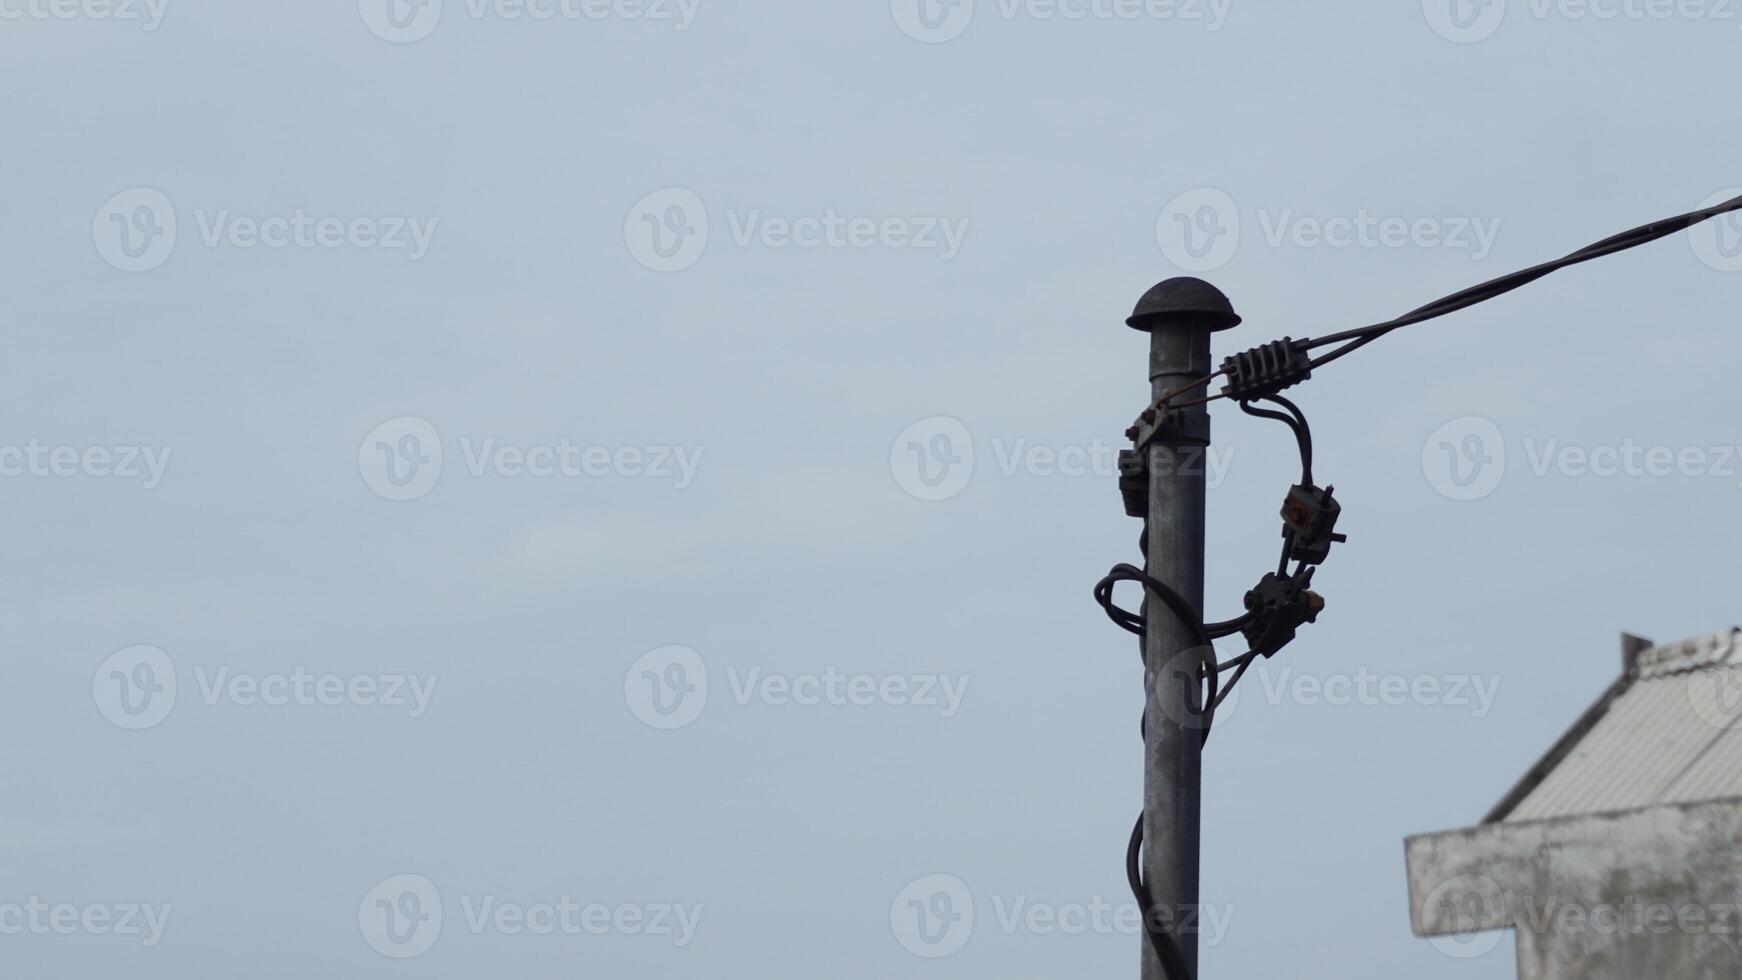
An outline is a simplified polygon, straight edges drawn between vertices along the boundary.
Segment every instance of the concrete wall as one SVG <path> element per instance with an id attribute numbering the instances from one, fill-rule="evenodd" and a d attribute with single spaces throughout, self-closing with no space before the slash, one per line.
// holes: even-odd
<path id="1" fill-rule="evenodd" d="M 1520 980 L 1736 980 L 1742 976 L 1742 799 L 1535 822 L 1503 823 L 1410 838 L 1406 843 L 1412 925 L 1417 935 L 1434 938 L 1451 955 L 1473 955 L 1483 948 L 1479 932 L 1511 928 L 1517 931 Z"/>

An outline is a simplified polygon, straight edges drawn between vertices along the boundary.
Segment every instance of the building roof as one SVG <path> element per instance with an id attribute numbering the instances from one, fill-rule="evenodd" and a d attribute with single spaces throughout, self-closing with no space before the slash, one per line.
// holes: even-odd
<path id="1" fill-rule="evenodd" d="M 1625 672 L 1485 819 L 1485 823 L 1530 821 L 1628 810 L 1657 805 L 1742 797 L 1742 629 L 1731 629 L 1673 644 L 1654 647 L 1633 638 L 1623 638 Z"/>

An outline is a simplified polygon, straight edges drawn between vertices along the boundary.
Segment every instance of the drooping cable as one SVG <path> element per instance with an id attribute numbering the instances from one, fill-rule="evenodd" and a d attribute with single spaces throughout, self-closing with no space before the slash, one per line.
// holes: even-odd
<path id="1" fill-rule="evenodd" d="M 1715 217 L 1742 209 L 1742 195 L 1723 203 L 1650 223 L 1610 237 L 1561 258 L 1496 278 L 1442 298 L 1394 319 L 1317 338 L 1306 344 L 1309 350 L 1350 340 L 1355 342 L 1313 361 L 1314 368 L 1327 364 L 1392 331 L 1467 308 L 1497 297 L 1540 279 L 1558 270 L 1650 243 Z"/>
<path id="2" fill-rule="evenodd" d="M 1135 566 L 1121 562 L 1096 584 L 1093 596 L 1114 623 L 1138 636 L 1140 659 L 1148 666 L 1146 646 L 1147 622 L 1145 615 L 1119 607 L 1113 600 L 1113 589 L 1119 581 L 1140 581 L 1146 592 L 1160 600 L 1192 633 L 1203 658 L 1199 681 L 1207 684 L 1198 721 L 1203 742 L 1207 741 L 1213 722 L 1215 708 L 1223 699 L 1219 692 L 1219 670 L 1211 637 L 1237 633 L 1248 617 L 1240 617 L 1217 624 L 1205 624 L 1194 609 L 1174 589 Z M 1142 915 L 1145 933 L 1170 980 L 1193 980 L 1176 938 L 1162 928 L 1155 911 L 1153 894 L 1143 873 L 1141 856 L 1144 839 L 1143 814 L 1139 814 L 1127 845 L 1126 866 L 1128 883 Z M 1149 532 L 1147 520 L 1139 540 L 1139 549 L 1147 557 Z M 1147 712 L 1139 728 L 1147 740 Z"/>
<path id="3" fill-rule="evenodd" d="M 1156 668 L 1149 661 L 1146 643 L 1148 620 L 1143 613 L 1122 608 L 1114 600 L 1114 589 L 1122 581 L 1140 582 L 1146 594 L 1157 598 L 1179 621 L 1187 625 L 1203 658 L 1197 680 L 1203 686 L 1201 706 L 1196 723 L 1206 744 L 1217 712 L 1261 653 L 1256 649 L 1219 664 L 1212 644 L 1214 639 L 1247 631 L 1262 614 L 1252 610 L 1232 619 L 1208 624 L 1175 589 L 1147 573 L 1149 530 L 1147 519 L 1138 544 L 1147 561 L 1143 569 L 1125 562 L 1114 566 L 1094 587 L 1093 596 L 1114 623 L 1139 637 L 1139 654 L 1147 669 Z M 1126 860 L 1127 881 L 1143 915 L 1145 932 L 1170 980 L 1192 980 L 1176 937 L 1161 927 L 1154 905 L 1153 893 L 1143 873 L 1144 817 L 1140 813 L 1128 842 Z M 1312 442 L 1309 424 L 1298 406 L 1282 397 L 1267 399 L 1286 411 L 1279 412 L 1242 403 L 1242 409 L 1255 416 L 1272 419 L 1287 425 L 1296 438 L 1305 483 L 1311 485 L 1312 463 Z M 1294 540 L 1293 535 L 1285 535 L 1279 575 L 1285 575 Z M 1225 687 L 1221 684 L 1221 672 L 1232 669 L 1234 673 Z M 1147 711 L 1139 730 L 1147 735 Z"/>
<path id="4" fill-rule="evenodd" d="M 1457 312 L 1498 297 L 1536 281 L 1555 271 L 1648 244 L 1724 214 L 1742 211 L 1742 195 L 1712 206 L 1662 219 L 1610 237 L 1557 259 L 1484 282 L 1428 303 L 1394 319 L 1292 343 L 1302 352 L 1337 344 L 1343 345 L 1306 363 L 1303 370 L 1315 370 L 1335 362 L 1395 330 Z M 1202 388 L 1230 371 L 1226 364 L 1222 368 L 1165 394 L 1154 406 L 1158 409 L 1194 406 L 1230 397 L 1242 397 L 1237 393 L 1203 394 L 1189 401 L 1175 403 L 1174 398 Z M 1305 377 L 1304 371 L 1288 384 Z"/>
<path id="5" fill-rule="evenodd" d="M 1333 529 L 1341 509 L 1330 487 L 1318 488 L 1313 481 L 1313 449 L 1310 429 L 1300 408 L 1277 392 L 1309 379 L 1315 371 L 1396 330 L 1453 313 L 1503 295 L 1564 268 L 1647 244 L 1721 215 L 1742 210 L 1742 195 L 1723 203 L 1651 223 L 1611 237 L 1558 259 L 1485 282 L 1425 305 L 1394 319 L 1309 340 L 1281 340 L 1228 359 L 1219 370 L 1159 396 L 1141 415 L 1146 424 L 1173 411 L 1231 397 L 1248 414 L 1281 422 L 1292 430 L 1299 446 L 1303 477 L 1284 505 L 1285 532 L 1279 570 L 1246 595 L 1246 615 L 1209 625 L 1173 589 L 1133 565 L 1119 564 L 1095 586 L 1095 597 L 1116 625 L 1139 636 L 1146 669 L 1150 665 L 1143 641 L 1148 626 L 1143 614 L 1119 608 L 1113 601 L 1113 588 L 1119 581 L 1137 581 L 1189 627 L 1205 653 L 1199 681 L 1205 685 L 1200 718 L 1205 743 L 1216 711 L 1258 657 L 1271 657 L 1292 639 L 1301 623 L 1314 621 L 1324 600 L 1307 589 L 1317 565 L 1326 559 L 1331 543 L 1346 540 Z M 1170 980 L 1192 980 L 1177 940 L 1156 922 L 1151 890 L 1143 874 L 1144 818 L 1140 815 L 1129 838 L 1126 859 L 1128 881 L 1144 915 L 1145 931 Z M 1218 664 L 1210 639 L 1243 632 L 1251 648 L 1246 654 Z M 1139 459 L 1147 443 L 1140 426 L 1129 430 L 1137 449 L 1125 453 Z M 1134 516 L 1141 512 L 1141 483 L 1126 500 Z M 1199 391 L 1224 375 L 1229 381 L 1220 394 Z M 1314 359 L 1308 352 L 1337 344 L 1343 345 Z M 1267 402 L 1283 408 L 1281 412 L 1255 407 L 1253 402 Z M 1234 672 L 1226 687 L 1220 684 L 1220 674 L 1232 668 Z M 1147 557 L 1148 521 L 1139 544 Z M 1291 575 L 1288 568 L 1291 556 L 1298 562 Z M 1123 468 L 1120 489 L 1126 490 Z"/>

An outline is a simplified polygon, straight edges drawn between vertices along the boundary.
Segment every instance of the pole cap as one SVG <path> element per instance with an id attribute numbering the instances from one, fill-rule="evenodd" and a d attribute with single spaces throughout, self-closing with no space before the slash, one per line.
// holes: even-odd
<path id="1" fill-rule="evenodd" d="M 1229 330 L 1243 321 L 1233 310 L 1231 302 L 1219 289 L 1205 281 L 1194 277 L 1178 277 L 1161 282 L 1150 289 L 1139 299 L 1133 314 L 1126 322 L 1132 328 L 1150 332 L 1177 320 L 1196 319 L 1206 321 L 1211 331 Z"/>

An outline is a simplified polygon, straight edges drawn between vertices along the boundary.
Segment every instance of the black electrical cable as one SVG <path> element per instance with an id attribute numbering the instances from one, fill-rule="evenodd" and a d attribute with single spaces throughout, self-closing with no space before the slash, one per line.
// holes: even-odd
<path id="1" fill-rule="evenodd" d="M 1316 338 L 1305 344 L 1309 350 L 1350 340 L 1354 342 L 1312 362 L 1315 368 L 1331 362 L 1392 331 L 1467 308 L 1505 294 L 1564 268 L 1650 243 L 1722 214 L 1742 210 L 1742 195 L 1723 203 L 1670 218 L 1662 219 L 1610 237 L 1559 259 L 1496 278 L 1442 298 L 1392 320 Z"/>
<path id="2" fill-rule="evenodd" d="M 1252 416 L 1276 420 L 1288 426 L 1295 436 L 1301 459 L 1303 486 L 1313 486 L 1313 446 L 1310 427 L 1303 413 L 1295 403 L 1279 395 L 1271 395 L 1259 400 L 1272 402 L 1285 408 L 1288 414 L 1254 407 L 1251 402 L 1241 402 L 1240 406 L 1243 412 Z M 1277 571 L 1278 577 L 1287 577 L 1289 560 L 1292 553 L 1295 539 L 1292 532 L 1285 534 Z M 1236 674 L 1234 682 L 1240 677 Z"/>
<path id="3" fill-rule="evenodd" d="M 1177 944 L 1168 933 L 1160 929 L 1153 913 L 1153 898 L 1141 870 L 1141 854 L 1144 838 L 1144 814 L 1140 813 L 1136 821 L 1127 847 L 1126 866 L 1128 881 L 1142 913 L 1144 929 L 1170 980 L 1192 980 L 1192 975 Z"/>
<path id="4" fill-rule="evenodd" d="M 1115 586 L 1122 581 L 1141 582 L 1146 594 L 1155 596 L 1190 629 L 1203 658 L 1197 681 L 1205 685 L 1198 719 L 1203 743 L 1207 743 L 1216 711 L 1226 700 L 1261 653 L 1252 651 L 1218 664 L 1212 640 L 1240 632 L 1258 617 L 1251 611 L 1229 620 L 1208 624 L 1172 587 L 1150 575 L 1146 569 L 1123 563 L 1114 566 L 1096 585 L 1092 594 L 1112 621 L 1125 630 L 1138 636 L 1140 659 L 1150 668 L 1146 645 L 1147 619 L 1144 614 L 1119 607 L 1114 601 Z M 1145 931 L 1170 980 L 1193 980 L 1177 941 L 1157 921 L 1152 893 L 1142 871 L 1143 817 L 1140 813 L 1128 843 L 1126 859 L 1127 881 L 1142 911 Z M 1251 415 L 1276 420 L 1288 426 L 1295 436 L 1300 454 L 1304 484 L 1311 486 L 1313 453 L 1310 427 L 1301 409 L 1286 398 L 1275 396 L 1265 399 L 1285 409 L 1285 413 L 1253 407 L 1249 402 L 1241 403 L 1241 409 Z M 1294 541 L 1293 534 L 1285 534 L 1278 575 L 1285 576 Z M 1148 558 L 1149 530 L 1147 520 L 1138 542 L 1140 551 Z M 1224 688 L 1220 681 L 1221 672 L 1231 669 L 1235 672 Z M 1147 735 L 1147 711 L 1139 730 Z"/>
<path id="5" fill-rule="evenodd" d="M 1262 655 L 1256 651 L 1249 651 L 1249 652 L 1225 662 L 1218 664 L 1218 670 L 1225 671 L 1231 668 L 1237 668 L 1246 664 Z"/>
<path id="6" fill-rule="evenodd" d="M 1317 370 L 1400 328 L 1444 316 L 1501 296 L 1561 269 L 1644 245 L 1724 214 L 1742 211 L 1742 195 L 1713 206 L 1653 222 L 1610 237 L 1559 259 L 1496 278 L 1434 301 L 1395 319 L 1299 342 L 1306 351 L 1349 341 L 1335 350 L 1312 360 L 1309 367 Z M 1228 370 L 1224 368 L 1165 394 L 1156 404 L 1157 409 L 1189 407 L 1225 398 L 1226 394 L 1205 395 L 1186 403 L 1172 404 L 1174 397 L 1208 384 Z"/>
<path id="7" fill-rule="evenodd" d="M 1147 661 L 1143 645 L 1147 622 L 1146 617 L 1117 606 L 1113 601 L 1113 588 L 1119 581 L 1140 581 L 1147 591 L 1162 601 L 1178 618 L 1192 629 L 1197 648 L 1203 657 L 1199 680 L 1208 684 L 1204 699 L 1205 708 L 1199 716 L 1203 738 L 1206 742 L 1213 723 L 1214 710 L 1213 705 L 1218 689 L 1217 665 L 1210 632 L 1186 600 L 1170 587 L 1151 576 L 1144 570 L 1126 563 L 1122 563 L 1113 567 L 1095 587 L 1094 596 L 1112 620 L 1126 630 L 1139 636 L 1139 653 Z M 1140 545 L 1147 555 L 1147 526 L 1140 539 Z M 1236 619 L 1220 626 L 1242 623 L 1244 619 Z"/>
<path id="8" fill-rule="evenodd" d="M 1215 706 L 1219 708 L 1233 691 L 1242 677 L 1256 658 L 1246 658 L 1239 665 L 1232 678 L 1216 699 Z"/>
<path id="9" fill-rule="evenodd" d="M 1294 402 L 1278 394 L 1268 396 L 1262 400 L 1280 405 L 1292 415 L 1297 424 L 1294 430 L 1296 435 L 1302 462 L 1302 485 L 1313 486 L 1313 444 L 1310 427 L 1303 413 Z"/>
<path id="10" fill-rule="evenodd" d="M 1651 223 L 1597 242 L 1562 258 L 1503 276 L 1436 300 L 1394 319 L 1293 344 L 1296 349 L 1309 351 L 1340 343 L 1344 346 L 1310 361 L 1309 368 L 1321 368 L 1396 330 L 1468 308 L 1525 286 L 1561 269 L 1647 244 L 1721 215 L 1742 210 L 1741 196 L 1716 205 Z M 1132 565 L 1120 564 L 1096 585 L 1094 596 L 1115 623 L 1140 637 L 1140 651 L 1148 667 L 1147 652 L 1141 647 L 1147 624 L 1143 615 L 1119 608 L 1112 600 L 1113 588 L 1118 581 L 1139 581 L 1191 629 L 1206 656 L 1199 681 L 1207 683 L 1201 713 L 1203 738 L 1206 743 L 1216 711 L 1260 654 L 1256 650 L 1224 663 L 1216 663 L 1210 635 L 1229 635 L 1254 620 L 1256 613 L 1208 626 L 1173 589 Z M 1152 894 L 1142 874 L 1143 816 L 1138 817 L 1127 848 L 1127 878 L 1144 914 L 1145 931 L 1171 980 L 1192 980 L 1177 942 L 1155 922 Z M 1239 402 L 1244 413 L 1281 422 L 1294 431 L 1300 451 L 1304 486 L 1312 487 L 1313 450 L 1310 429 L 1301 410 L 1290 401 L 1273 393 L 1255 399 L 1249 396 Z M 1174 406 L 1172 398 L 1202 387 L 1230 370 L 1226 367 L 1162 395 L 1152 406 L 1157 411 L 1197 406 L 1228 397 L 1229 393 L 1204 395 Z M 1286 578 L 1295 537 L 1286 533 L 1277 575 Z M 1254 399 L 1281 406 L 1287 413 L 1253 407 Z M 1225 688 L 1221 688 L 1219 674 L 1230 667 L 1236 671 Z M 1147 523 L 1139 545 L 1147 555 Z M 1296 577 L 1308 567 L 1304 559 L 1296 565 Z"/>
<path id="11" fill-rule="evenodd" d="M 1292 402 L 1276 394 L 1263 399 L 1282 406 L 1288 410 L 1288 414 L 1254 407 L 1251 402 L 1240 402 L 1240 408 L 1248 415 L 1279 421 L 1288 426 L 1295 436 L 1302 460 L 1302 485 L 1312 485 L 1312 465 L 1313 453 L 1310 429 L 1300 409 Z"/>
<path id="12" fill-rule="evenodd" d="M 1220 704 L 1218 666 L 1211 635 L 1230 635 L 1249 619 L 1245 616 L 1215 624 L 1205 624 L 1179 593 L 1141 569 L 1123 562 L 1115 567 L 1095 585 L 1094 598 L 1118 626 L 1139 636 L 1139 657 L 1148 665 L 1145 643 L 1147 621 L 1144 615 L 1121 608 L 1113 602 L 1113 589 L 1119 581 L 1141 581 L 1147 594 L 1154 594 L 1174 615 L 1191 628 L 1204 659 L 1200 672 L 1200 683 L 1208 681 L 1200 715 L 1201 737 L 1206 743 L 1212 727 L 1215 709 Z M 1155 913 L 1153 895 L 1142 872 L 1141 853 L 1144 839 L 1143 814 L 1139 814 L 1128 842 L 1126 864 L 1128 884 L 1142 914 L 1145 933 L 1170 980 L 1192 980 L 1192 974 L 1174 937 L 1162 928 Z M 1148 556 L 1148 522 L 1139 538 L 1139 549 Z M 1147 713 L 1139 729 L 1147 736 Z"/>
<path id="13" fill-rule="evenodd" d="M 1213 638 L 1221 638 L 1240 631 L 1253 617 L 1249 612 L 1234 619 L 1218 623 L 1206 624 L 1206 632 Z"/>

